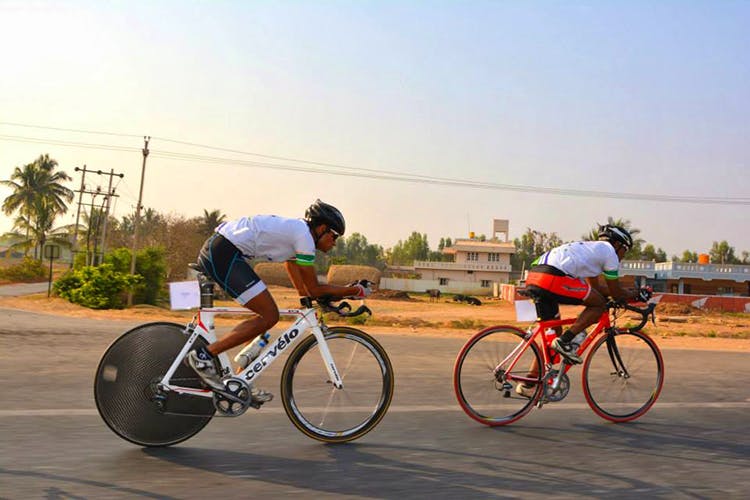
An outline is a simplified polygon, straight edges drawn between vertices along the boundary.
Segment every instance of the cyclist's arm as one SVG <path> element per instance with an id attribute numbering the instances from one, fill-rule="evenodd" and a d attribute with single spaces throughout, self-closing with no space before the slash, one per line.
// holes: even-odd
<path id="1" fill-rule="evenodd" d="M 635 290 L 630 288 L 623 288 L 618 278 L 613 279 L 605 279 L 607 285 L 608 291 L 608 295 L 614 299 L 620 301 L 626 301 L 631 300 L 635 298 L 636 294 Z"/>
<path id="2" fill-rule="evenodd" d="M 302 296 L 309 296 L 314 298 L 329 295 L 335 297 L 345 297 L 357 295 L 360 290 L 356 287 L 349 287 L 319 284 L 314 266 L 302 266 L 293 261 L 285 261 L 285 267 L 291 280 L 298 292 Z"/>

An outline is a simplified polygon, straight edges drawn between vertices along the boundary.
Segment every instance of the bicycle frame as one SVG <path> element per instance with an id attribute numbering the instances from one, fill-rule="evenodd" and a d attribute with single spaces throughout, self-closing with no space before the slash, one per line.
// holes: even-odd
<path id="1" fill-rule="evenodd" d="M 541 375 L 548 373 L 553 365 L 553 361 L 549 354 L 549 348 L 550 342 L 544 333 L 547 329 L 573 324 L 577 318 L 568 318 L 564 319 L 539 321 L 534 327 L 530 327 L 523 341 L 506 356 L 495 368 L 495 374 L 504 369 L 506 374 L 512 373 L 518 361 L 529 346 L 537 337 L 541 338 L 543 362 L 543 370 Z M 586 336 L 583 342 L 579 347 L 579 352 L 584 352 L 588 347 L 599 335 L 612 327 L 608 309 L 602 315 L 592 331 Z M 573 365 L 564 362 L 564 370 L 561 370 L 552 385 L 552 389 L 557 389 L 562 375 L 568 371 Z M 514 381 L 532 383 L 538 382 L 535 378 L 510 375 L 508 379 Z"/>
<path id="2" fill-rule="evenodd" d="M 322 358 L 334 387 L 338 389 L 343 388 L 343 383 L 326 343 L 323 329 L 314 308 L 303 309 L 280 309 L 279 314 L 283 316 L 297 316 L 296 321 L 273 342 L 268 344 L 251 364 L 234 376 L 250 382 L 261 375 L 278 357 L 281 353 L 301 339 L 308 329 L 317 338 Z M 197 389 L 174 385 L 170 380 L 198 337 L 202 336 L 209 344 L 217 341 L 214 319 L 217 314 L 256 314 L 247 309 L 236 307 L 212 307 L 201 309 L 186 327 L 185 334 L 189 336 L 185 344 L 160 382 L 163 388 L 177 393 L 212 398 L 214 393 L 209 389 Z M 222 377 L 232 374 L 232 366 L 227 353 L 220 353 L 218 357 Z"/>

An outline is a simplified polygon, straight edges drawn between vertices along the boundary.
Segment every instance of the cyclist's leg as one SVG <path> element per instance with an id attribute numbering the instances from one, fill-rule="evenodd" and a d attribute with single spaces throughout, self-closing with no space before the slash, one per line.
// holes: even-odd
<path id="1" fill-rule="evenodd" d="M 213 357 L 231 348 L 253 339 L 273 327 L 279 321 L 279 313 L 277 305 L 267 289 L 265 284 L 245 260 L 241 252 L 228 240 L 218 233 L 207 240 L 200 252 L 198 260 L 207 274 L 240 304 L 258 315 L 240 323 L 226 336 L 206 348 Z"/>
<path id="2" fill-rule="evenodd" d="M 576 320 L 562 335 L 561 338 L 564 342 L 569 342 L 579 333 L 589 326 L 595 324 L 606 310 L 606 300 L 600 292 L 593 288 L 589 287 L 589 291 L 585 298 L 580 301 L 585 307 Z"/>
<path id="3" fill-rule="evenodd" d="M 596 322 L 603 311 L 599 307 L 606 307 L 603 298 L 587 281 L 570 276 L 552 266 L 541 265 L 533 267 L 527 278 L 527 286 L 536 286 L 539 290 L 539 294 L 544 300 L 553 301 L 557 304 L 582 305 L 587 306 L 570 328 L 566 330 L 557 338 L 553 340 L 550 346 L 570 363 L 581 363 L 582 359 L 578 355 L 575 348 L 571 344 L 571 340 L 586 327 Z"/>
<path id="4" fill-rule="evenodd" d="M 560 318 L 559 306 L 556 300 L 548 294 L 545 293 L 544 290 L 534 285 L 530 285 L 528 288 L 534 291 L 536 296 L 538 297 L 535 301 L 535 305 L 537 313 L 538 321 L 546 321 Z M 534 357 L 527 373 L 528 377 L 538 378 L 540 371 L 539 361 Z M 515 391 L 520 394 L 525 393 L 529 393 L 528 389 L 531 387 L 524 384 L 520 384 L 522 388 Z M 558 336 L 562 327 L 556 327 Z"/>
<path id="5" fill-rule="evenodd" d="M 231 332 L 216 342 L 208 346 L 208 350 L 215 356 L 231 348 L 252 340 L 256 337 L 272 328 L 279 321 L 279 310 L 273 298 L 266 288 L 259 294 L 243 304 L 243 306 L 258 314 L 255 317 L 245 320 L 234 327 Z"/>

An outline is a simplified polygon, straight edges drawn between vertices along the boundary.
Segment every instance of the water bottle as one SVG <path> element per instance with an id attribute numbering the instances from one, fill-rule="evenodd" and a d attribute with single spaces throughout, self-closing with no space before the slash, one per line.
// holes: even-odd
<path id="1" fill-rule="evenodd" d="M 547 328 L 543 333 L 545 337 L 545 344 L 550 345 L 553 340 L 557 337 L 557 332 L 551 328 Z M 560 355 L 550 347 L 548 350 L 548 355 L 549 353 L 551 363 L 554 364 L 558 363 Z"/>
<path id="2" fill-rule="evenodd" d="M 240 351 L 234 359 L 234 361 L 238 363 L 241 369 L 246 368 L 259 354 L 264 347 L 269 343 L 270 337 L 270 333 L 266 332 L 257 337 L 249 344 Z"/>

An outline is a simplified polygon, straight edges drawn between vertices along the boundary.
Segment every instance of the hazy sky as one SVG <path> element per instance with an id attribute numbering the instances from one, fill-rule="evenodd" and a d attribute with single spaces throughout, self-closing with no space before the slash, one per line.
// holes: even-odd
<path id="1" fill-rule="evenodd" d="M 8 179 L 13 169 L 47 152 L 80 184 L 76 166 L 122 172 L 115 214 L 118 218 L 134 210 L 140 182 L 142 135 L 153 135 L 144 184 L 144 206 L 192 217 L 217 208 L 230 217 L 260 213 L 299 216 L 317 196 L 341 208 L 349 228 L 388 248 L 415 230 L 426 233 L 433 249 L 442 236 L 465 237 L 469 230 L 489 234 L 492 218 L 509 219 L 512 239 L 529 227 L 575 240 L 609 216 L 630 219 L 643 238 L 673 255 L 688 249 L 707 252 L 713 241 L 727 239 L 737 252 L 750 251 L 750 29 L 750 2 L 742 1 L 561 1 L 519 2 L 441 1 L 137 1 L 55 2 L 0 0 L 0 157 L 0 179 Z M 554 194 L 433 184 L 424 177 L 557 190 L 734 199 L 735 204 L 706 204 Z M 279 169 L 280 165 L 311 170 L 338 170 L 335 165 L 350 167 L 347 173 L 395 173 L 422 176 L 417 183 Z M 8 123 L 112 133 L 108 135 L 16 126 Z M 106 185 L 106 178 L 89 177 L 87 186 Z M 170 158 L 168 153 L 195 155 L 188 161 Z M 1 231 L 10 230 L 11 219 L 2 215 Z M 302 163 L 238 152 L 318 162 Z M 190 147 L 185 142 L 238 151 Z M 73 222 L 75 209 L 59 223 Z M 11 192 L 0 187 L 0 200 Z"/>

